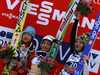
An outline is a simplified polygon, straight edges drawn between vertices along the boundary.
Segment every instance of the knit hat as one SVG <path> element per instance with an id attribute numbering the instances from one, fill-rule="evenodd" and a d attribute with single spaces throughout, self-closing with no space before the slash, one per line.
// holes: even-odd
<path id="1" fill-rule="evenodd" d="M 29 26 L 23 31 L 23 33 L 27 33 L 31 34 L 34 39 L 35 36 L 35 29 L 33 27 Z"/>
<path id="2" fill-rule="evenodd" d="M 81 41 L 86 45 L 87 42 L 90 35 L 90 33 L 86 32 L 88 33 L 86 33 L 83 35 L 77 37 L 76 40 L 80 40 Z"/>
<path id="3" fill-rule="evenodd" d="M 14 50 L 11 46 L 11 49 L 9 46 L 5 45 L 0 45 L 0 56 L 2 59 L 7 57 L 12 58 L 13 58 L 14 53 L 15 54 L 14 52 L 15 48 Z"/>

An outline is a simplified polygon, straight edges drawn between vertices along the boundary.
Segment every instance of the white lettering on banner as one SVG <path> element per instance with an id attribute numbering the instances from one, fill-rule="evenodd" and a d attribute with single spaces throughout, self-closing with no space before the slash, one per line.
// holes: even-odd
<path id="1" fill-rule="evenodd" d="M 100 5 L 100 1 L 98 0 L 97 3 L 99 5 Z"/>
<path id="2" fill-rule="evenodd" d="M 93 0 L 94 3 L 100 5 L 100 1 L 98 0 Z"/>
<path id="3" fill-rule="evenodd" d="M 17 19 L 18 19 L 18 16 L 16 16 L 11 13 L 7 14 L 8 13 L 2 13 L 2 16 L 5 16 L 9 18 L 10 19 L 14 18 Z"/>
<path id="4" fill-rule="evenodd" d="M 41 5 L 43 8 L 40 8 L 40 10 L 41 12 L 50 13 L 52 12 L 52 8 L 50 6 L 53 6 L 53 3 L 45 1 L 43 1 Z M 48 4 L 49 6 L 47 6 Z M 46 9 L 43 9 L 44 8 Z M 48 10 L 47 11 L 47 9 L 48 9 Z"/>
<path id="5" fill-rule="evenodd" d="M 35 8 L 39 8 L 39 5 L 35 4 L 32 4 L 30 3 L 28 11 L 28 13 L 33 15 L 37 15 L 37 11 L 36 13 L 37 9 Z"/>
<path id="6" fill-rule="evenodd" d="M 64 16 L 65 15 L 65 11 L 62 11 L 60 15 L 60 10 L 55 9 L 53 10 L 52 9 L 53 3 L 52 2 L 44 1 L 42 2 L 41 3 L 41 7 L 39 11 L 42 13 L 38 13 L 37 10 L 39 9 L 39 5 L 30 3 L 29 10 L 28 9 L 28 14 L 32 14 L 33 15 L 38 16 L 38 20 L 35 22 L 38 24 L 44 25 L 48 25 L 49 23 L 49 19 L 51 16 L 47 13 L 51 13 L 53 11 L 52 20 L 56 20 L 57 18 L 57 21 L 61 21 L 61 20 Z M 85 28 L 86 24 L 90 30 L 91 28 L 92 30 L 95 20 L 93 19 L 92 18 L 90 23 L 89 21 L 90 20 L 86 17 L 84 17 L 82 23 L 81 27 Z M 12 6 L 14 10 L 14 7 L 20 2 L 17 0 L 11 5 L 11 0 L 6 0 L 8 8 L 9 10 L 9 8 L 12 9 L 10 7 Z M 8 17 L 8 15 L 10 19 L 11 17 L 10 16 L 12 15 L 10 14 L 11 15 L 7 14 L 2 13 L 2 15 L 4 15 Z M 21 5 L 22 7 L 22 2 Z M 20 8 L 21 10 L 21 7 Z"/>
<path id="7" fill-rule="evenodd" d="M 100 4 L 99 0 L 86 0 L 89 1 L 93 1 L 93 3 L 100 5 Z"/>
<path id="8" fill-rule="evenodd" d="M 7 5 L 8 9 L 13 10 L 17 5 L 20 2 L 20 0 L 15 0 L 13 4 L 11 3 L 11 0 L 6 0 Z M 94 4 L 97 4 L 100 5 L 100 0 L 92 0 Z M 91 1 L 91 0 L 87 0 L 87 1 Z M 46 1 L 44 1 L 45 3 Z M 50 2 L 48 2 L 50 4 Z M 12 5 L 11 5 L 12 4 Z M 31 5 L 31 4 L 30 4 Z M 44 5 L 45 6 L 45 5 Z M 47 7 L 47 6 L 46 7 Z"/>
<path id="9" fill-rule="evenodd" d="M 28 12 L 29 14 L 36 15 L 37 17 L 37 13 L 38 15 L 38 19 L 40 19 L 36 21 L 37 24 L 46 25 L 50 24 L 49 23 L 49 20 L 46 18 L 50 18 L 50 14 L 49 16 L 48 13 L 51 13 L 52 11 L 52 7 L 50 6 L 53 6 L 53 3 L 45 1 L 44 0 L 41 4 L 40 12 L 44 12 L 39 14 L 37 12 L 37 10 L 39 7 L 39 5 L 30 3 L 29 9 Z M 52 19 L 55 20 L 57 15 L 57 21 L 60 21 L 63 17 L 65 14 L 64 10 L 61 14 L 60 16 L 60 10 L 55 9 L 53 13 L 53 15 Z M 22 5 L 21 4 L 21 6 L 22 6 Z M 21 9 L 21 8 L 20 7 L 20 9 Z M 47 13 L 47 14 L 46 14 L 46 13 Z"/>
<path id="10" fill-rule="evenodd" d="M 20 2 L 19 0 L 15 0 L 15 1 L 11 6 L 11 0 L 6 0 L 8 8 L 9 9 L 13 10 L 16 5 Z"/>
<path id="11" fill-rule="evenodd" d="M 92 29 L 94 25 L 95 21 L 94 19 L 91 19 L 91 23 L 90 23 L 88 18 L 86 17 L 84 17 L 82 23 L 82 27 L 85 28 L 86 24 L 90 30 L 91 29 Z"/>
<path id="12" fill-rule="evenodd" d="M 43 14 L 46 13 L 51 13 L 52 12 L 52 8 L 50 6 L 53 6 L 53 3 L 45 1 L 43 1 L 41 5 L 43 8 L 40 8 L 40 11 L 43 12 L 45 13 L 41 13 L 38 15 L 38 17 L 39 21 L 38 19 L 36 23 L 38 24 L 47 25 L 49 24 L 49 20 L 47 18 L 50 18 L 50 15 L 46 14 Z M 47 6 L 48 4 L 49 6 Z M 45 16 L 46 18 L 44 18 Z M 43 9 L 44 8 L 46 9 Z"/>
<path id="13" fill-rule="evenodd" d="M 43 25 L 48 25 L 49 21 L 48 19 L 44 18 L 45 17 L 50 18 L 50 15 L 41 13 L 38 15 L 38 19 L 43 20 L 41 21 L 37 21 L 36 23 Z"/>
<path id="14" fill-rule="evenodd" d="M 60 16 L 60 11 L 56 9 L 55 8 L 52 19 L 55 20 L 56 20 L 56 16 L 57 16 L 57 20 L 60 21 L 64 16 L 66 12 L 63 11 Z"/>

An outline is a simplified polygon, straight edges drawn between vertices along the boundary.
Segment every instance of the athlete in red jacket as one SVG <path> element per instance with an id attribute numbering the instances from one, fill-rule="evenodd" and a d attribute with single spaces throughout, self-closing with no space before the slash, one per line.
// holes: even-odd
<path id="1" fill-rule="evenodd" d="M 58 75 L 62 69 L 64 65 L 57 62 L 55 58 L 54 63 L 55 64 L 50 73 L 47 74 L 49 75 Z M 36 57 L 35 53 L 34 51 L 30 58 L 29 63 L 29 69 L 31 69 L 31 64 L 32 64 L 31 60 L 35 57 Z"/>
<path id="2" fill-rule="evenodd" d="M 54 59 L 53 65 L 45 63 L 48 65 L 42 64 L 44 65 L 40 65 L 44 67 L 40 68 L 39 66 L 41 62 L 41 60 L 45 61 L 43 60 L 48 57 L 49 52 L 53 42 L 54 37 L 50 35 L 48 35 L 44 37 L 43 38 L 41 42 L 41 50 L 38 50 L 34 52 L 33 53 L 30 58 L 29 63 L 29 68 L 30 70 L 28 74 L 26 75 L 42 75 L 40 74 L 45 75 L 58 75 L 61 70 L 63 67 L 63 65 L 59 63 L 55 60 Z"/>
<path id="3" fill-rule="evenodd" d="M 15 62 L 15 66 L 14 64 L 12 67 L 11 75 L 15 75 L 14 74 L 17 73 L 16 75 L 27 75 L 28 71 L 28 61 L 31 55 L 35 50 L 35 45 L 33 44 L 33 40 L 35 36 L 35 29 L 33 27 L 29 26 L 23 31 L 23 33 L 21 39 L 20 43 L 19 41 L 17 52 L 18 52 L 18 56 L 17 60 L 13 61 Z"/>

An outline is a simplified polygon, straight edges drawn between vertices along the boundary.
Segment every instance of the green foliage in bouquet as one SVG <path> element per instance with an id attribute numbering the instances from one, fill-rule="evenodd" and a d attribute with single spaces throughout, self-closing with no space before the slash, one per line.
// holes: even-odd
<path id="1" fill-rule="evenodd" d="M 88 14 L 91 14 L 91 10 L 93 9 L 91 2 L 90 2 L 86 0 L 81 0 L 78 5 L 77 7 L 77 11 L 81 14 L 80 15 L 84 16 L 82 15 L 88 16 Z"/>
<path id="2" fill-rule="evenodd" d="M 0 56 L 2 59 L 8 57 L 12 59 L 14 54 L 15 54 L 14 52 L 15 48 L 14 50 L 11 46 L 11 49 L 8 44 L 8 46 L 4 45 L 0 45 Z"/>
<path id="3" fill-rule="evenodd" d="M 50 61 L 47 57 L 46 59 L 41 59 L 40 63 L 38 65 L 38 69 L 39 67 L 42 71 L 43 69 L 46 70 L 49 74 L 49 71 L 50 73 L 54 65 L 54 62 Z"/>

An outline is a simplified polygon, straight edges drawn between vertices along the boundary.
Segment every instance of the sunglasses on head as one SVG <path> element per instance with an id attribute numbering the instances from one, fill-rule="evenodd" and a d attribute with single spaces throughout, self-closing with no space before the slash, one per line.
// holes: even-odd
<path id="1" fill-rule="evenodd" d="M 46 57 L 47 56 L 47 52 L 43 51 L 36 51 L 35 54 L 37 57 L 41 57 L 39 56 L 43 57 Z"/>

